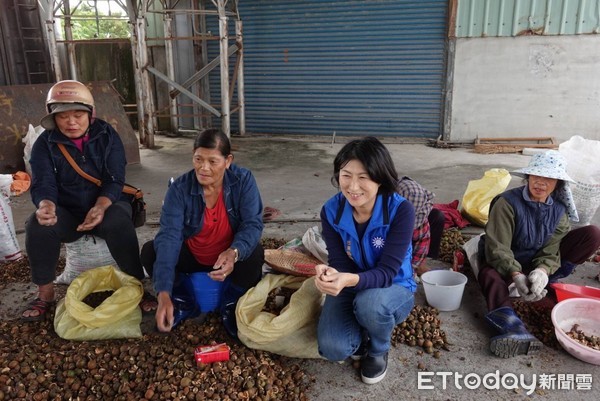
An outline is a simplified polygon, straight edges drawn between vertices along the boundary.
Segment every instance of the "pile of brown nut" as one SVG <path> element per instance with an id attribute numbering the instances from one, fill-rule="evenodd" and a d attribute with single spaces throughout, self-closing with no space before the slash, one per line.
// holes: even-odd
<path id="1" fill-rule="evenodd" d="M 271 290 L 268 295 L 267 299 L 264 306 L 262 310 L 273 314 L 277 316 L 281 313 L 282 309 L 289 304 L 292 294 L 297 290 L 285 287 L 278 287 Z"/>
<path id="2" fill-rule="evenodd" d="M 6 262 L 1 264 L 0 273 L 0 283 L 4 284 L 22 282 L 31 282 L 31 275 L 27 256 L 23 256 L 21 259 L 14 261 Z M 60 258 L 58 262 L 56 273 L 57 275 L 64 271 L 65 265 L 65 258 Z"/>
<path id="3" fill-rule="evenodd" d="M 545 345 L 555 349 L 562 349 L 556 338 L 553 324 L 551 318 L 551 306 L 534 302 L 517 301 L 513 301 L 513 308 L 526 327 L 530 332 L 533 335 Z"/>
<path id="4" fill-rule="evenodd" d="M 53 399 L 74 400 L 296 400 L 307 400 L 306 392 L 314 379 L 305 373 L 293 360 L 268 353 L 249 349 L 227 337 L 217 316 L 210 315 L 202 325 L 193 320 L 185 321 L 169 335 L 154 333 L 145 335 L 140 339 L 114 340 L 87 342 L 67 341 L 60 338 L 54 333 L 51 319 L 34 323 L 25 323 L 18 321 L 0 321 L 0 400 L 23 398 L 36 401 Z M 215 341 L 226 342 L 231 346 L 230 360 L 197 366 L 194 357 L 194 349 L 201 344 L 210 344 Z"/>
<path id="5" fill-rule="evenodd" d="M 453 263 L 454 253 L 457 250 L 462 250 L 462 246 L 467 242 L 469 238 L 465 237 L 460 230 L 455 228 L 451 228 L 443 231 L 440 246 L 439 255 L 439 259 L 445 262 L 449 263 Z"/>
<path id="6" fill-rule="evenodd" d="M 446 334 L 441 328 L 441 321 L 439 317 L 439 311 L 435 308 L 429 306 L 415 305 L 413 309 L 405 321 L 396 326 L 392 334 L 392 345 L 405 344 L 412 346 L 422 347 L 424 352 L 431 354 L 436 358 L 441 358 L 440 349 L 450 351 L 449 344 Z"/>
<path id="7" fill-rule="evenodd" d="M 113 294 L 115 293 L 113 292 L 115 291 L 110 290 L 106 291 L 94 292 L 88 295 L 83 299 L 82 298 L 82 302 L 88 305 L 93 308 L 97 308 L 103 302 Z"/>
<path id="8" fill-rule="evenodd" d="M 277 249 L 287 243 L 284 239 L 280 238 L 265 237 L 261 239 L 261 244 L 264 250 L 265 249 Z"/>
<path id="9" fill-rule="evenodd" d="M 53 326 L 54 312 L 50 311 L 46 319 L 40 322 L 0 321 L 0 401 L 20 398 L 38 401 L 51 399 L 110 400 L 307 400 L 307 392 L 316 378 L 308 374 L 292 359 L 261 351 L 249 349 L 227 336 L 217 315 L 211 313 L 203 322 L 193 319 L 185 321 L 168 335 L 155 332 L 149 333 L 138 339 L 80 342 L 63 340 L 55 334 Z M 404 322 L 396 327 L 392 336 L 392 345 L 405 344 L 422 347 L 423 351 L 439 358 L 441 349 L 449 350 L 445 333 L 441 329 L 437 309 L 418 305 Z M 197 365 L 194 359 L 194 348 L 225 341 L 231 348 L 230 360 Z M 27 258 L 17 262 L 3 265 L 1 282 L 30 282 Z M 96 293 L 84 302 L 94 306 L 110 295 Z M 285 292 L 283 304 L 275 300 L 282 292 L 272 294 L 273 301 L 280 312 L 293 291 Z M 267 248 L 275 249 L 286 242 L 273 240 Z"/>
<path id="10" fill-rule="evenodd" d="M 600 337 L 593 335 L 588 335 L 579 329 L 579 324 L 574 324 L 569 332 L 565 332 L 568 336 L 581 344 L 595 350 L 600 350 Z"/>

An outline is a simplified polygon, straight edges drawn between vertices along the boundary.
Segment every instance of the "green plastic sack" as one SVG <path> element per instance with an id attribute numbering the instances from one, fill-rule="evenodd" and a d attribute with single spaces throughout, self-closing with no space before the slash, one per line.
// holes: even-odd
<path id="1" fill-rule="evenodd" d="M 139 280 L 111 266 L 103 266 L 83 272 L 69 284 L 66 295 L 57 305 L 54 321 L 55 332 L 62 338 L 72 340 L 95 340 L 129 338 L 138 338 L 142 336 L 140 325 L 142 317 L 141 310 L 138 306 L 143 296 L 143 286 Z M 111 290 L 115 292 L 95 309 L 81 301 L 91 293 Z"/>
<path id="2" fill-rule="evenodd" d="M 469 181 L 467 188 L 463 196 L 461 213 L 473 224 L 484 227 L 488 222 L 490 204 L 494 197 L 498 195 L 504 191 L 510 183 L 511 179 L 510 173 L 505 169 L 494 168 L 486 171 L 481 179 Z"/>
<path id="3" fill-rule="evenodd" d="M 236 315 L 239 339 L 249 348 L 262 350 L 289 357 L 304 358 L 320 358 L 317 343 L 317 325 L 320 313 L 323 296 L 314 284 L 314 277 L 307 278 L 281 274 L 266 274 L 259 283 L 239 299 L 236 309 Z M 280 287 L 285 287 L 297 290 L 292 294 L 289 304 L 283 308 L 278 316 L 263 310 L 270 291 Z"/>

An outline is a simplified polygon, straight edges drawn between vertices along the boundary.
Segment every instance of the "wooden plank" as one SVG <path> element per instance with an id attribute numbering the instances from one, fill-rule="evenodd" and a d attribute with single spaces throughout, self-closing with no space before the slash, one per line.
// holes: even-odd
<path id="1" fill-rule="evenodd" d="M 519 137 L 515 138 L 476 138 L 475 142 L 476 144 L 481 143 L 506 143 L 508 144 L 513 143 L 528 142 L 540 144 L 540 142 L 548 142 L 551 144 L 556 144 L 556 140 L 555 137 Z"/>
<path id="2" fill-rule="evenodd" d="M 522 152 L 524 148 L 557 149 L 558 145 L 554 137 L 519 137 L 515 138 L 476 138 L 474 145 L 474 149 L 475 153 L 482 153 L 486 154 L 499 153 L 517 153 Z"/>

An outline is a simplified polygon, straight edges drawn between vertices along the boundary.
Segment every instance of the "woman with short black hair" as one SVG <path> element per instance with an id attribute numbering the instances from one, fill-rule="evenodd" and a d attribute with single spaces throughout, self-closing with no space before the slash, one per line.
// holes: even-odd
<path id="1" fill-rule="evenodd" d="M 415 214 L 412 204 L 397 193 L 398 176 L 387 148 L 373 136 L 348 142 L 339 152 L 334 161 L 334 171 L 332 182 L 341 191 L 326 202 L 321 211 L 321 220 L 324 240 L 328 251 L 328 264 L 317 265 L 315 285 L 326 296 L 318 325 L 318 343 L 320 355 L 330 360 L 339 361 L 350 356 L 361 359 L 361 379 L 368 384 L 374 384 L 385 378 L 392 331 L 395 326 L 405 320 L 412 310 L 416 285 L 413 279 L 411 243 Z"/>

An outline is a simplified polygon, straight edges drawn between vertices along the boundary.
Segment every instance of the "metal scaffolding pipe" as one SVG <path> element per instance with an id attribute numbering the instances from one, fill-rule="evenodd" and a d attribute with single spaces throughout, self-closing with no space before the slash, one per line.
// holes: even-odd
<path id="1" fill-rule="evenodd" d="M 77 80 L 76 60 L 75 53 L 75 45 L 71 42 L 73 42 L 73 36 L 71 20 L 70 13 L 71 15 L 69 0 L 64 0 L 65 14 L 65 25 L 64 23 L 65 36 L 67 43 L 66 47 L 67 53 L 68 65 L 70 72 L 70 76 L 72 80 Z"/>
<path id="2" fill-rule="evenodd" d="M 149 148 L 154 148 L 154 131 L 155 127 L 153 114 L 154 112 L 153 96 L 151 88 L 149 74 L 147 69 L 148 63 L 149 65 L 146 38 L 146 21 L 144 12 L 142 10 L 141 16 L 137 18 L 136 23 L 138 31 L 138 48 L 141 70 L 141 75 L 140 79 L 143 95 L 144 112 L 142 124 L 140 128 L 143 129 L 144 135 L 144 144 Z"/>
<path id="3" fill-rule="evenodd" d="M 160 79 L 166 82 L 170 85 L 178 89 L 179 93 L 184 94 L 197 103 L 211 112 L 218 117 L 222 117 L 222 113 L 203 100 L 191 92 L 181 86 L 159 71 L 155 68 L 147 65 L 146 69 Z"/>
<path id="4" fill-rule="evenodd" d="M 138 34 L 136 24 L 136 15 L 135 8 L 131 0 L 127 0 L 127 12 L 130 19 L 129 21 L 131 37 L 130 37 L 133 63 L 136 100 L 138 125 L 139 142 L 143 144 L 145 143 L 145 139 L 143 135 L 142 126 L 144 113 L 143 94 L 142 86 L 140 78 L 141 74 L 141 67 L 139 62 L 138 41 Z"/>
<path id="5" fill-rule="evenodd" d="M 195 73 L 183 83 L 180 85 L 187 88 L 209 74 L 213 69 L 220 65 L 222 59 L 221 54 L 219 57 L 212 60 L 207 64 L 199 71 Z M 227 57 L 229 57 L 238 51 L 238 44 L 233 44 L 235 45 L 230 46 L 227 52 Z M 170 96 L 173 97 L 177 96 L 180 92 L 176 89 L 170 90 Z"/>
<path id="6" fill-rule="evenodd" d="M 211 97 L 211 93 L 210 88 L 209 81 L 206 77 L 200 81 L 200 84 L 194 84 L 199 86 L 200 88 L 198 93 L 200 93 L 202 98 L 210 101 Z M 206 66 L 208 63 L 208 43 L 206 40 L 202 40 L 200 46 L 200 53 L 201 58 L 200 62 L 200 66 Z M 207 33 L 206 14 L 199 15 L 200 34 L 204 35 Z M 202 128 L 212 126 L 212 117 L 201 116 L 200 118 L 201 124 L 198 125 Z M 205 8 L 204 0 L 200 0 L 200 4 L 201 10 Z"/>
<path id="7" fill-rule="evenodd" d="M 165 40 L 165 53 L 167 72 L 169 79 L 174 82 L 175 80 L 175 68 L 174 61 L 173 40 Z M 177 103 L 177 99 L 172 96 L 169 100 L 169 106 L 171 115 L 170 119 L 171 121 L 171 129 L 173 133 L 177 133 L 179 126 L 177 114 L 178 114 Z M 173 37 L 172 14 L 166 13 L 163 18 L 165 34 L 166 38 L 172 39 Z"/>
<path id="8" fill-rule="evenodd" d="M 220 67 L 221 93 L 221 127 L 223 132 L 230 138 L 230 112 L 229 83 L 229 66 L 227 53 L 228 47 L 228 18 L 225 11 L 226 0 L 217 0 L 217 6 L 219 14 L 219 25 L 220 47 L 220 56 L 221 60 Z"/>
<path id="9" fill-rule="evenodd" d="M 236 19 L 236 43 L 238 47 L 238 62 L 236 71 L 237 75 L 237 84 L 238 104 L 239 114 L 238 118 L 239 122 L 239 134 L 244 136 L 246 132 L 245 119 L 245 103 L 244 80 L 244 65 L 243 42 L 243 25 L 241 19 Z"/>
<path id="10" fill-rule="evenodd" d="M 62 80 L 62 70 L 60 64 L 60 60 L 58 54 L 57 44 L 56 39 L 56 28 L 54 19 L 53 14 L 53 8 L 51 5 L 47 10 L 46 26 L 49 50 L 51 63 L 53 70 L 55 78 L 57 82 Z"/>

